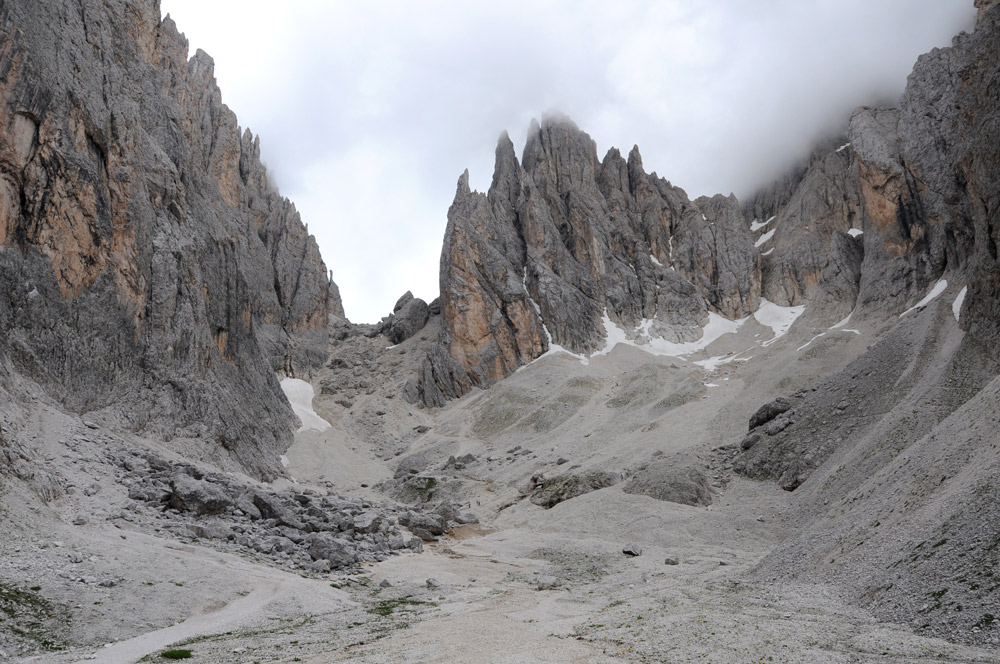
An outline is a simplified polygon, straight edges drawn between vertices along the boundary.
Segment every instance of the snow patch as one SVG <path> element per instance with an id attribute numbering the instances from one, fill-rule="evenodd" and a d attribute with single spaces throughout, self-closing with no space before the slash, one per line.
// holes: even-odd
<path id="1" fill-rule="evenodd" d="M 663 267 L 663 265 L 656 257 L 656 256 L 651 254 L 650 257 L 651 260 L 656 266 Z"/>
<path id="2" fill-rule="evenodd" d="M 761 256 L 767 256 L 774 252 L 774 248 L 772 248 L 762 253 L 761 252 Z"/>
<path id="3" fill-rule="evenodd" d="M 704 383 L 704 386 L 710 388 L 719 387 L 719 385 L 714 383 Z"/>
<path id="4" fill-rule="evenodd" d="M 804 349 L 813 343 L 817 339 L 826 335 L 826 332 L 816 335 L 800 347 L 796 348 L 796 352 L 800 351 Z"/>
<path id="5" fill-rule="evenodd" d="M 750 229 L 753 233 L 767 225 L 776 218 L 776 214 L 763 222 L 759 222 L 756 218 L 751 224 Z"/>
<path id="6" fill-rule="evenodd" d="M 740 356 L 752 349 L 747 349 L 740 353 L 723 356 L 714 356 L 704 360 L 693 361 L 693 364 L 700 366 L 708 373 L 713 373 L 721 365 L 736 362 L 748 362 L 753 356 L 741 357 Z"/>
<path id="7" fill-rule="evenodd" d="M 704 349 L 714 341 L 725 334 L 735 333 L 747 319 L 732 321 L 712 312 L 709 313 L 709 322 L 703 329 L 702 337 L 696 341 L 680 343 L 671 342 L 649 334 L 649 329 L 654 320 L 644 319 L 636 329 L 636 332 L 645 343 L 640 344 L 628 338 L 628 334 L 610 319 L 605 309 L 603 319 L 607 341 L 603 349 L 594 353 L 591 357 L 608 354 L 619 344 L 631 345 L 653 355 L 677 357 L 683 357 Z"/>
<path id="8" fill-rule="evenodd" d="M 542 330 L 547 340 L 548 350 L 533 360 L 532 363 L 538 360 L 560 352 L 567 354 L 580 360 L 583 365 L 589 364 L 589 360 L 586 356 L 574 353 L 562 346 L 554 343 L 552 337 L 545 324 L 541 314 L 540 305 L 532 298 L 527 286 L 527 267 L 523 269 L 522 283 L 525 292 L 542 325 Z M 528 365 L 523 365 L 517 369 L 519 371 Z"/>
<path id="9" fill-rule="evenodd" d="M 279 459 L 283 467 L 286 468 L 289 466 L 289 460 L 287 456 L 285 455 L 280 455 Z"/>
<path id="10" fill-rule="evenodd" d="M 759 247 L 771 239 L 775 232 L 775 229 L 772 229 L 761 235 L 755 243 L 755 247 Z"/>
<path id="11" fill-rule="evenodd" d="M 840 152 L 851 146 L 850 142 L 847 143 L 837 148 L 836 152 Z"/>
<path id="12" fill-rule="evenodd" d="M 761 297 L 760 306 L 753 315 L 757 322 L 771 328 L 774 335 L 771 339 L 763 342 L 762 346 L 768 346 L 786 334 L 793 323 L 805 311 L 805 305 L 783 307 Z"/>
<path id="13" fill-rule="evenodd" d="M 953 314 L 957 322 L 960 318 L 961 308 L 964 302 L 965 297 L 967 293 L 967 286 L 962 288 L 952 305 Z"/>
<path id="14" fill-rule="evenodd" d="M 300 418 L 302 425 L 297 431 L 313 430 L 322 431 L 330 428 L 331 424 L 318 415 L 312 408 L 312 403 L 314 392 L 312 385 L 305 381 L 293 378 L 286 378 L 280 381 L 280 385 L 295 414 Z"/>
<path id="15" fill-rule="evenodd" d="M 863 234 L 863 230 L 856 228 L 852 228 L 847 232 L 850 236 L 855 237 L 859 236 Z"/>
<path id="16" fill-rule="evenodd" d="M 849 315 L 829 328 L 832 329 L 839 329 L 843 327 L 849 323 L 853 315 L 854 311 L 852 311 Z"/>
<path id="17" fill-rule="evenodd" d="M 947 287 L 948 283 L 946 279 L 941 279 L 935 284 L 925 297 L 916 304 L 899 315 L 900 318 L 916 310 L 923 308 L 941 294 Z"/>

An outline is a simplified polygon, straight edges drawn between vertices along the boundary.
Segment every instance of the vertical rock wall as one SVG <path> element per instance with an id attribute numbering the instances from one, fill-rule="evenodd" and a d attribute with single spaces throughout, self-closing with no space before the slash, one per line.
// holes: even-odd
<path id="1" fill-rule="evenodd" d="M 327 313 L 342 312 L 313 238 L 307 233 L 292 204 L 275 192 L 259 159 L 259 143 L 247 130 L 241 134 L 234 114 L 222 104 L 210 57 L 200 51 L 188 60 L 186 41 L 154 0 L 6 0 L 0 8 L 0 346 L 17 371 L 40 383 L 66 406 L 114 424 L 166 437 L 196 437 L 221 448 L 260 476 L 273 474 L 278 454 L 290 440 L 292 414 L 274 376 L 275 369 L 306 372 L 325 357 Z"/>
<path id="2" fill-rule="evenodd" d="M 732 318 L 746 316 L 758 307 L 760 292 L 759 258 L 734 198 L 718 197 L 690 202 L 684 191 L 644 171 L 637 147 L 624 159 L 615 148 L 599 161 L 594 141 L 566 118 L 552 118 L 531 127 L 520 164 L 506 134 L 498 142 L 494 178 L 487 195 L 469 190 L 467 173 L 460 179 L 454 203 L 449 212 L 440 272 L 444 347 L 430 355 L 410 396 L 434 406 L 475 386 L 487 386 L 544 353 L 553 343 L 582 354 L 599 350 L 605 344 L 605 312 L 612 322 L 630 331 L 646 319 L 656 334 L 677 342 L 697 339 L 710 310 Z"/>

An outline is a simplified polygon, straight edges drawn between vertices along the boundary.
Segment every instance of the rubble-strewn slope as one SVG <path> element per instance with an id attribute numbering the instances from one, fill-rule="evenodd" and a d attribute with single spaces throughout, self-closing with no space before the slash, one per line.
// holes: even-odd
<path id="1" fill-rule="evenodd" d="M 161 22 L 158 2 L 91 1 L 43 3 L 14 0 L 0 4 L 0 301 L 0 354 L 11 359 L 15 370 L 37 381 L 68 407 L 109 423 L 166 437 L 198 438 L 225 449 L 256 474 L 272 475 L 278 453 L 290 442 L 291 412 L 274 376 L 275 370 L 307 372 L 325 359 L 327 314 L 343 312 L 317 248 L 291 203 L 275 192 L 260 161 L 258 141 L 247 131 L 241 135 L 234 115 L 223 103 L 213 77 L 213 61 L 202 51 L 187 59 L 187 43 L 169 18 Z"/>
<path id="2" fill-rule="evenodd" d="M 883 618 L 906 622 L 927 633 L 972 643 L 994 643 L 1000 591 L 992 572 L 1000 562 L 997 435 L 998 311 L 997 209 L 1000 202 L 1000 121 L 997 79 L 1000 68 L 1000 9 L 982 6 L 976 32 L 957 36 L 951 49 L 937 49 L 919 59 L 897 109 L 859 109 L 851 120 L 850 140 L 857 159 L 864 216 L 864 252 L 858 302 L 859 310 L 897 310 L 922 291 L 938 297 L 883 323 L 894 326 L 861 357 L 811 390 L 791 396 L 781 408 L 771 408 L 769 421 L 754 421 L 735 469 L 752 477 L 774 479 L 800 496 L 802 532 L 767 558 L 758 570 L 761 576 L 807 579 L 834 579 Z"/>

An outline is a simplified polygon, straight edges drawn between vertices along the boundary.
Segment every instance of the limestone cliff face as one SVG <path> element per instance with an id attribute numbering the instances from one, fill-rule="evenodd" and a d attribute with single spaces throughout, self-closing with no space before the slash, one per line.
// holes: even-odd
<path id="1" fill-rule="evenodd" d="M 756 311 L 762 297 L 781 305 L 809 304 L 822 317 L 857 315 L 890 318 L 919 301 L 940 278 L 969 286 L 961 325 L 987 343 L 1000 333 L 1000 272 L 997 268 L 998 153 L 996 3 L 982 0 L 976 33 L 957 37 L 953 48 L 937 49 L 919 59 L 897 108 L 859 108 L 851 117 L 847 134 L 821 142 L 808 159 L 740 205 L 736 198 L 719 196 L 690 201 L 682 190 L 644 171 L 637 148 L 625 159 L 614 149 L 599 161 L 593 140 L 566 119 L 552 119 L 531 128 L 520 164 L 506 135 L 499 142 L 494 180 L 487 194 L 471 192 L 463 176 L 449 217 L 441 266 L 443 347 L 432 354 L 408 395 L 435 406 L 476 386 L 488 385 L 542 354 L 553 343 L 586 354 L 604 345 L 604 314 L 627 331 L 646 320 L 650 331 L 671 341 L 696 339 L 709 310 L 734 319 Z"/>
<path id="2" fill-rule="evenodd" d="M 258 141 L 247 131 L 241 134 L 234 114 L 222 104 L 210 57 L 200 51 L 188 60 L 186 42 L 169 18 L 162 21 L 156 0 L 51 2 L 9 0 L 0 4 L 0 323 L 0 353 L 74 411 L 99 411 L 106 422 L 160 435 L 199 438 L 222 448 L 205 452 L 234 456 L 257 474 L 271 475 L 278 452 L 289 442 L 292 415 L 275 378 L 275 370 L 307 372 L 325 357 L 327 314 L 343 312 L 317 248 L 291 204 L 275 192 L 260 161 Z"/>
<path id="3" fill-rule="evenodd" d="M 862 226 L 860 189 L 853 151 L 845 136 L 820 143 L 804 166 L 795 169 L 749 198 L 743 207 L 744 215 L 756 232 L 762 254 L 762 290 L 764 298 L 782 305 L 798 305 L 822 293 L 831 293 L 835 299 L 853 304 L 857 296 L 862 242 L 849 232 Z"/>
<path id="4" fill-rule="evenodd" d="M 467 174 L 462 176 L 448 219 L 440 272 L 444 347 L 429 358 L 410 396 L 435 406 L 476 386 L 486 386 L 541 355 L 553 343 L 583 354 L 603 348 L 606 336 L 604 316 L 629 331 L 646 319 L 653 333 L 675 342 L 698 338 L 710 310 L 732 318 L 748 315 L 758 307 L 760 294 L 759 257 L 735 199 L 718 196 L 691 202 L 684 191 L 644 171 L 637 147 L 625 158 L 614 148 L 600 161 L 593 140 L 566 118 L 552 118 L 531 127 L 520 164 L 506 134 L 498 143 L 493 181 L 487 195 L 470 191 Z"/>
<path id="5" fill-rule="evenodd" d="M 754 224 L 763 256 L 763 296 L 782 305 L 817 299 L 842 303 L 842 308 L 885 313 L 898 312 L 915 303 L 941 277 L 970 286 L 963 326 L 980 330 L 981 339 L 995 338 L 1000 313 L 997 309 L 996 254 L 990 239 L 995 232 L 997 177 L 996 48 L 995 3 L 978 1 L 979 23 L 974 34 L 959 34 L 951 48 L 935 49 L 919 58 L 897 108 L 858 108 L 851 117 L 847 137 L 820 145 L 809 162 L 750 198 L 742 209 L 747 222 Z"/>

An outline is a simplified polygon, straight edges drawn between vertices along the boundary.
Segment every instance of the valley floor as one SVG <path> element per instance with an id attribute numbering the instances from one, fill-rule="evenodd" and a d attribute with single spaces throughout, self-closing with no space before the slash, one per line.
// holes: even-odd
<path id="1" fill-rule="evenodd" d="M 962 646 L 917 635 L 907 626 L 887 624 L 842 598 L 833 585 L 784 583 L 749 574 L 764 556 L 797 530 L 795 493 L 732 475 L 731 461 L 753 409 L 776 395 L 800 389 L 864 351 L 871 339 L 857 333 L 824 336 L 788 370 L 788 356 L 816 331 L 782 340 L 785 352 L 766 354 L 752 330 L 711 349 L 716 358 L 760 356 L 752 361 L 716 363 L 712 374 L 688 362 L 624 346 L 586 366 L 563 354 L 542 359 L 487 391 L 472 394 L 432 413 L 396 399 L 393 385 L 355 394 L 348 407 L 321 393 L 312 403 L 331 428 L 301 431 L 286 458 L 296 484 L 382 502 L 412 495 L 412 479 L 434 477 L 423 489 L 463 503 L 481 522 L 457 528 L 419 553 L 405 552 L 345 573 L 310 572 L 268 564 L 128 519 L 127 478 L 98 463 L 95 452 L 62 444 L 79 421 L 41 406 L 37 434 L 45 440 L 51 466 L 77 490 L 46 506 L 19 483 L 8 486 L 2 500 L 8 515 L 0 525 L 0 576 L 5 591 L 37 592 L 36 642 L 88 644 L 15 660 L 42 663 L 159 661 L 166 648 L 190 649 L 194 663 L 343 662 L 701 662 L 736 663 L 997 662 L 1000 650 Z M 541 477 L 602 470 L 627 478 L 650 462 L 665 460 L 698 467 L 712 483 L 714 498 L 710 506 L 688 506 L 624 492 L 625 481 L 574 497 L 546 510 L 529 500 Z M 153 441 L 108 438 L 98 443 L 144 446 L 169 455 Z M 413 475 L 395 472 L 402 461 L 418 458 Z M 385 348 L 372 370 L 390 372 Z"/>

